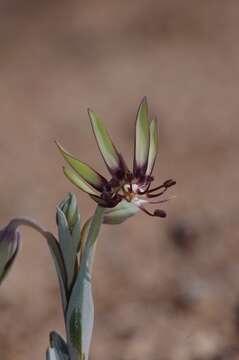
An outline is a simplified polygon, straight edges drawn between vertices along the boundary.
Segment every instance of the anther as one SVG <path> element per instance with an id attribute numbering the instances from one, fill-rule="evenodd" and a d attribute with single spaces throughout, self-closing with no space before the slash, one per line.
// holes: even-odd
<path id="1" fill-rule="evenodd" d="M 164 185 L 165 188 L 167 188 L 175 185 L 176 183 L 176 181 L 172 179 L 169 179 L 165 181 L 163 185 Z"/>
<path id="2" fill-rule="evenodd" d="M 156 209 L 154 212 L 154 216 L 161 217 L 161 218 L 165 218 L 167 215 L 165 211 L 160 209 Z"/>

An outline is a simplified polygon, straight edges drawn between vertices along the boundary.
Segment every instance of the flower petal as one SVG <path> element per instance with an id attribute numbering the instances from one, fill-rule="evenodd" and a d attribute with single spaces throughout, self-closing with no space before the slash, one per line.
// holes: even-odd
<path id="1" fill-rule="evenodd" d="M 158 133 L 157 120 L 156 118 L 152 120 L 150 124 L 150 141 L 149 152 L 147 168 L 146 173 L 147 176 L 150 176 L 153 170 L 156 158 L 158 151 Z"/>
<path id="2" fill-rule="evenodd" d="M 69 169 L 65 167 L 63 167 L 63 171 L 65 175 L 72 183 L 83 191 L 91 195 L 98 195 L 98 193 L 89 187 L 79 176 Z"/>
<path id="3" fill-rule="evenodd" d="M 134 216 L 139 210 L 139 207 L 138 207 L 134 204 L 124 200 L 122 200 L 119 204 L 112 209 L 106 209 L 104 213 L 103 223 L 106 224 L 120 224 L 126 220 L 130 217 Z"/>
<path id="4" fill-rule="evenodd" d="M 104 189 L 107 185 L 107 180 L 92 168 L 88 165 L 75 158 L 58 143 L 56 141 L 56 144 L 58 147 L 63 156 L 70 166 L 89 184 L 99 191 L 103 191 Z"/>
<path id="5" fill-rule="evenodd" d="M 100 118 L 92 111 L 88 110 L 94 134 L 96 138 L 97 143 L 102 155 L 107 167 L 109 171 L 112 175 L 120 178 L 124 177 L 127 168 L 121 155 L 117 150 L 110 137 Z"/>
<path id="6" fill-rule="evenodd" d="M 148 110 L 148 106 L 146 97 L 144 97 L 141 103 L 137 114 L 135 134 L 135 142 L 134 165 L 134 174 L 136 177 L 140 177 L 144 175 L 147 167 L 148 158 L 149 150 L 149 133 Z"/>
<path id="7" fill-rule="evenodd" d="M 121 200 L 122 199 L 118 197 L 110 199 L 104 199 L 101 197 L 93 195 L 90 195 L 93 200 L 97 202 L 100 206 L 107 208 L 114 208 Z"/>

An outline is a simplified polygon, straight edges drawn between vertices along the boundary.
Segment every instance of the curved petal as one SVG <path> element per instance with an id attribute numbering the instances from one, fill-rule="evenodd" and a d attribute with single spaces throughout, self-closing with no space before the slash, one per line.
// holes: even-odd
<path id="1" fill-rule="evenodd" d="M 70 166 L 89 184 L 99 191 L 103 191 L 103 190 L 107 185 L 107 180 L 92 168 L 88 165 L 75 158 L 58 143 L 56 141 L 56 144 L 58 147 L 61 153 Z"/>
<path id="2" fill-rule="evenodd" d="M 119 202 L 119 201 L 110 200 L 106 200 L 100 197 L 101 196 L 90 195 L 92 199 L 96 202 L 101 206 L 107 208 L 112 208 L 116 206 Z"/>
<path id="3" fill-rule="evenodd" d="M 135 139 L 134 165 L 134 174 L 136 177 L 140 177 L 144 175 L 147 167 L 148 158 L 149 150 L 149 131 L 148 110 L 148 106 L 146 97 L 144 97 L 139 107 L 136 120 Z"/>
<path id="4" fill-rule="evenodd" d="M 147 168 L 146 173 L 147 176 L 150 176 L 152 173 L 157 155 L 158 151 L 158 133 L 157 120 L 156 118 L 152 120 L 150 124 L 150 141 L 149 152 Z"/>
<path id="5" fill-rule="evenodd" d="M 79 176 L 69 169 L 65 167 L 63 167 L 63 171 L 65 175 L 72 183 L 83 191 L 91 195 L 98 195 L 98 193 L 89 187 Z"/>
<path id="6" fill-rule="evenodd" d="M 122 200 L 119 204 L 112 209 L 106 209 L 104 213 L 103 223 L 106 224 L 120 224 L 129 218 L 133 216 L 139 211 L 139 207 L 134 204 L 129 202 L 125 200 Z"/>
<path id="7" fill-rule="evenodd" d="M 126 166 L 123 159 L 121 155 L 117 150 L 101 120 L 94 112 L 89 109 L 88 112 L 90 117 L 91 123 L 95 137 L 103 158 L 109 171 L 113 176 L 121 178 L 123 177 L 126 171 Z"/>

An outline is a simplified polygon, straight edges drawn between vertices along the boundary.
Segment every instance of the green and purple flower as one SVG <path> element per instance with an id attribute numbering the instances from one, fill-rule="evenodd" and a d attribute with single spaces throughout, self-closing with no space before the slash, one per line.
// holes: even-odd
<path id="1" fill-rule="evenodd" d="M 118 208 L 120 203 L 128 202 L 151 216 L 166 217 L 166 212 L 158 208 L 152 212 L 145 207 L 148 205 L 157 205 L 169 201 L 160 197 L 166 192 L 168 188 L 176 184 L 175 180 L 171 179 L 167 180 L 160 185 L 153 188 L 150 186 L 154 180 L 152 174 L 156 159 L 158 150 L 158 135 L 157 120 L 154 119 L 149 122 L 147 101 L 144 97 L 139 107 L 136 120 L 133 171 L 129 170 L 122 156 L 116 148 L 111 139 L 101 120 L 93 111 L 89 110 L 89 114 L 94 134 L 99 148 L 105 163 L 111 175 L 111 179 L 108 180 L 88 165 L 77 159 L 64 149 L 61 145 L 57 144 L 63 156 L 72 169 L 63 167 L 64 174 L 72 183 L 85 192 L 101 206 L 107 208 Z"/>

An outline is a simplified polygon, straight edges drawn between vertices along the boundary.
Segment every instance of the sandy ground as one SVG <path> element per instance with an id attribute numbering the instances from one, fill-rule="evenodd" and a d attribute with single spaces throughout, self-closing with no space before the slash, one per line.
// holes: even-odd
<path id="1" fill-rule="evenodd" d="M 106 173 L 91 131 L 86 109 L 90 107 L 102 116 L 115 141 L 129 163 L 132 159 L 135 112 L 142 97 L 147 94 L 152 115 L 160 115 L 160 151 L 155 173 L 158 182 L 173 177 L 177 179 L 177 186 L 172 192 L 177 198 L 167 205 L 168 216 L 166 220 L 153 219 L 141 214 L 119 227 L 104 226 L 99 244 L 94 275 L 94 294 L 96 306 L 96 321 L 91 360 L 224 360 L 239 359 L 239 262 L 238 223 L 239 201 L 238 188 L 239 176 L 238 157 L 239 143 L 238 106 L 239 63 L 238 28 L 239 2 L 231 0 L 179 1 L 154 0 L 126 1 L 53 1 L 0 0 L 0 105 L 1 111 L 0 154 L 1 173 L 0 214 L 1 227 L 14 215 L 30 215 L 55 232 L 55 206 L 70 191 L 75 191 L 79 199 L 82 217 L 86 219 L 95 207 L 92 201 L 85 195 L 77 191 L 62 175 L 61 167 L 63 163 L 53 142 L 57 138 L 67 148 L 102 172 Z M 22 249 L 13 270 L 0 289 L 0 360 L 42 360 L 48 343 L 48 334 L 52 329 L 63 330 L 56 277 L 46 245 L 39 235 L 30 230 L 22 229 Z"/>

